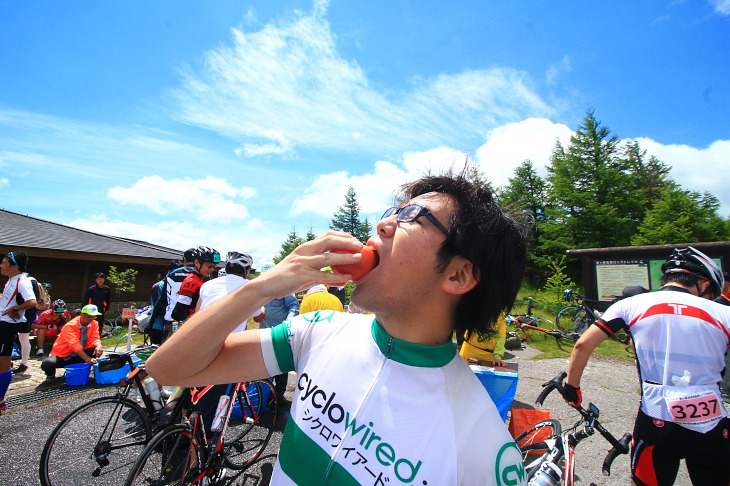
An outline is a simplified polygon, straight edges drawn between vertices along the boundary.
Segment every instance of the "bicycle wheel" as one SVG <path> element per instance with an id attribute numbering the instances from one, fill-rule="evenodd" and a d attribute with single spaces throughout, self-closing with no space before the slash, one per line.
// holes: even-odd
<path id="1" fill-rule="evenodd" d="M 560 435 L 562 431 L 562 427 L 558 421 L 553 419 L 548 419 L 532 425 L 516 437 L 515 441 L 522 452 L 523 460 L 526 464 L 535 459 L 536 456 L 540 456 L 549 451 L 551 447 L 545 442 L 546 440 Z"/>
<path id="2" fill-rule="evenodd" d="M 585 311 L 582 307 L 574 306 L 570 306 L 562 309 L 558 312 L 556 319 L 556 325 L 562 332 L 574 332 L 580 335 L 592 324 L 590 317 L 588 317 Z"/>
<path id="3" fill-rule="evenodd" d="M 188 424 L 179 424 L 164 429 L 156 435 L 144 449 L 128 474 L 125 484 L 127 486 L 138 485 L 175 485 L 182 486 L 190 484 L 201 484 L 196 482 L 201 479 L 205 462 L 202 442 L 198 434 L 193 435 L 191 428 Z"/>
<path id="4" fill-rule="evenodd" d="M 41 455 L 39 469 L 39 478 L 43 486 L 76 484 L 113 486 L 118 484 L 120 471 L 126 471 L 135 461 L 137 457 L 151 437 L 151 422 L 144 410 L 132 401 L 121 397 L 103 397 L 93 400 L 75 409 L 56 426 L 47 440 Z"/>
<path id="5" fill-rule="evenodd" d="M 257 460 L 267 446 L 276 423 L 277 411 L 277 401 L 274 386 L 269 380 L 261 380 L 248 383 L 246 389 L 240 391 L 236 397 L 236 403 L 241 411 L 241 416 L 231 417 L 223 438 L 223 455 L 225 464 L 232 469 L 238 470 L 246 468 Z"/>
<path id="6" fill-rule="evenodd" d="M 629 332 L 628 332 L 624 329 L 620 329 L 620 330 L 614 333 L 613 337 L 620 342 L 624 344 L 629 344 L 631 341 L 631 336 Z"/>

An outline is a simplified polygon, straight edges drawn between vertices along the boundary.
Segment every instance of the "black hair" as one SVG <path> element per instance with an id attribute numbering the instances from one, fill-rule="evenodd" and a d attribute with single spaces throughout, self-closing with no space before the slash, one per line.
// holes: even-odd
<path id="1" fill-rule="evenodd" d="M 17 266 L 20 272 L 25 272 L 27 265 L 28 261 L 28 257 L 26 253 L 22 251 L 11 251 L 3 258 L 7 258 L 10 264 Z M 12 253 L 12 258 L 9 257 Z"/>
<path id="2" fill-rule="evenodd" d="M 484 335 L 492 332 L 500 314 L 511 309 L 521 284 L 524 273 L 528 240 L 528 230 L 503 212 L 487 187 L 467 180 L 466 167 L 460 174 L 454 175 L 450 172 L 441 176 L 426 176 L 402 187 L 401 198 L 405 201 L 430 192 L 442 193 L 451 197 L 457 204 L 457 209 L 450 215 L 448 235 L 437 252 L 436 265 L 439 272 L 444 271 L 453 257 L 461 255 L 473 264 L 473 274 L 478 284 L 463 296 L 456 308 L 454 319 L 454 329 L 457 335 L 474 332 Z"/>
<path id="3" fill-rule="evenodd" d="M 660 285 L 664 286 L 669 283 L 677 283 L 684 286 L 693 288 L 698 286 L 699 281 L 699 277 L 695 275 L 688 273 L 684 273 L 675 272 L 671 273 L 667 273 L 663 274 L 660 280 Z"/>
<path id="4" fill-rule="evenodd" d="M 166 266 L 165 270 L 166 274 L 169 273 L 174 270 L 183 266 L 183 265 L 182 261 L 178 260 L 171 260 Z"/>
<path id="5" fill-rule="evenodd" d="M 105 278 L 105 274 L 102 272 L 98 272 L 93 276 L 96 278 Z"/>

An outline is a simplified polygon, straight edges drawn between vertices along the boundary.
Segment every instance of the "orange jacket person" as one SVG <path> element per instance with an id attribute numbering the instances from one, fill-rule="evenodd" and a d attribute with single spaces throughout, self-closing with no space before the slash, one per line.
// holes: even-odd
<path id="1" fill-rule="evenodd" d="M 50 356 L 42 362 L 41 369 L 47 374 L 46 382 L 52 382 L 55 378 L 56 368 L 63 368 L 70 364 L 85 363 L 92 365 L 96 363 L 96 358 L 101 357 L 103 350 L 101 343 L 98 324 L 94 317 L 101 315 L 96 306 L 90 304 L 83 307 L 80 315 L 66 323 L 62 329 L 52 348 Z"/>

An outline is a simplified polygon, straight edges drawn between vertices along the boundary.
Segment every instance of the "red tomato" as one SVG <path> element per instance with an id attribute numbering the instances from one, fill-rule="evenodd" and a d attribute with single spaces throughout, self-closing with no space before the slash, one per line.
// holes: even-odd
<path id="1" fill-rule="evenodd" d="M 341 265 L 332 265 L 331 267 L 334 272 L 352 275 L 351 280 L 356 281 L 372 270 L 378 263 L 378 256 L 372 246 L 365 245 L 360 251 L 362 258 L 359 262 L 351 264 Z M 354 251 L 350 251 L 337 249 L 333 249 L 332 253 L 357 253 Z"/>

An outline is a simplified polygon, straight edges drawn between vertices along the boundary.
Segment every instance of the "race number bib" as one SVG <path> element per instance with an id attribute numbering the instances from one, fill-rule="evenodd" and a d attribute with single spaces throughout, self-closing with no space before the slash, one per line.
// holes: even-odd
<path id="1" fill-rule="evenodd" d="M 706 431 L 714 427 L 714 424 L 722 418 L 722 412 L 723 408 L 716 394 L 712 390 L 683 396 L 667 397 L 666 403 L 673 418 L 676 423 L 690 429 Z"/>

